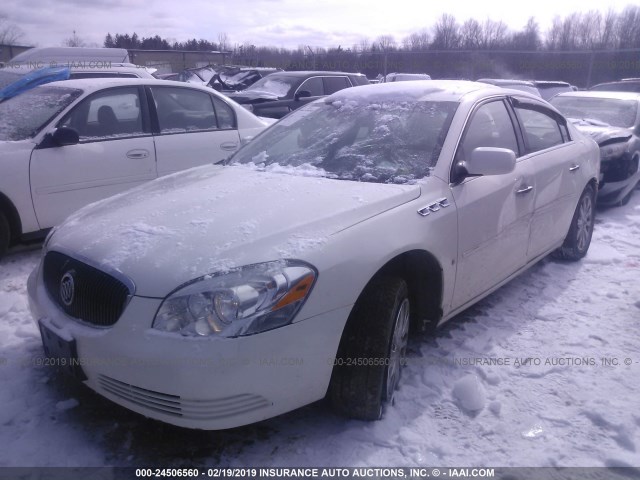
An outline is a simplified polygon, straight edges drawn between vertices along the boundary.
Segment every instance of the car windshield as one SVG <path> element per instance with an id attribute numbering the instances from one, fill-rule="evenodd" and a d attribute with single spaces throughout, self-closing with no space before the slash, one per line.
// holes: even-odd
<path id="1" fill-rule="evenodd" d="M 30 90 L 0 103 L 0 141 L 17 141 L 26 139 L 38 133 L 48 122 L 76 99 L 83 91 L 70 88 L 42 86 Z"/>
<path id="2" fill-rule="evenodd" d="M 556 96 L 550 102 L 565 116 L 569 118 L 588 120 L 592 119 L 613 126 L 627 128 L 633 127 L 636 121 L 637 109 L 637 101 L 608 98 L 597 98 L 565 96 Z"/>
<path id="3" fill-rule="evenodd" d="M 288 96 L 290 92 L 298 83 L 299 79 L 294 77 L 272 74 L 259 80 L 246 89 L 249 91 L 258 91 L 270 93 L 278 97 L 284 97 Z"/>
<path id="4" fill-rule="evenodd" d="M 18 80 L 28 72 L 23 70 L 8 68 L 0 68 L 0 89 L 1 89 L 13 83 Z"/>
<path id="5" fill-rule="evenodd" d="M 282 171 L 294 174 L 321 176 L 336 179 L 382 183 L 412 183 L 421 178 L 428 176 L 438 157 L 458 103 L 452 102 L 386 100 L 377 102 L 366 99 L 352 100 L 331 100 L 309 104 L 286 117 L 239 151 L 233 158 L 233 163 L 249 164 L 272 171 Z"/>

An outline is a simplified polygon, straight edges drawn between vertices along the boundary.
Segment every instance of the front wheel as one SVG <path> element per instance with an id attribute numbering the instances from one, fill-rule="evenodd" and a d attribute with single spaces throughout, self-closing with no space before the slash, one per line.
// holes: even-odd
<path id="1" fill-rule="evenodd" d="M 349 318 L 340 343 L 330 387 L 330 398 L 335 409 L 350 417 L 365 420 L 376 420 L 381 418 L 385 406 L 391 402 L 401 376 L 401 370 L 406 362 L 406 353 L 411 311 L 407 285 L 404 279 L 393 277 L 380 277 L 372 280 L 358 299 Z"/>
<path id="2" fill-rule="evenodd" d="M 553 254 L 558 258 L 571 261 L 577 261 L 585 256 L 589 248 L 592 236 L 595 219 L 595 189 L 590 183 L 584 190 L 580 198 L 573 217 L 569 231 L 563 245 Z"/>

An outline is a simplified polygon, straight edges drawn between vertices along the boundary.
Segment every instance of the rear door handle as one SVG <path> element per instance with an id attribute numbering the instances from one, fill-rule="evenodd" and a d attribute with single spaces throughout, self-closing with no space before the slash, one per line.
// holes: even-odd
<path id="1" fill-rule="evenodd" d="M 219 145 L 222 150 L 229 151 L 233 151 L 237 149 L 238 148 L 238 144 L 234 142 L 226 142 Z"/>
<path id="2" fill-rule="evenodd" d="M 569 171 L 573 172 L 574 171 L 578 170 L 580 167 L 580 165 L 576 164 L 572 165 L 569 169 Z"/>
<path id="3" fill-rule="evenodd" d="M 126 153 L 126 156 L 131 159 L 141 159 L 146 158 L 150 155 L 148 150 L 141 149 L 137 149 L 135 150 L 131 150 Z"/>
<path id="4" fill-rule="evenodd" d="M 533 186 L 528 186 L 526 187 L 521 188 L 515 192 L 518 194 L 524 194 L 529 192 L 533 190 Z"/>

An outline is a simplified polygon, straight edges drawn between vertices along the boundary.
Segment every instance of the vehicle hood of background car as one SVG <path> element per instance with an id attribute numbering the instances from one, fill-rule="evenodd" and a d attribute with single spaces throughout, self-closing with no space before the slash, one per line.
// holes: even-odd
<path id="1" fill-rule="evenodd" d="M 594 125 L 588 121 L 583 119 L 570 119 L 577 129 L 588 135 L 601 146 L 616 142 L 628 140 L 632 135 L 631 131 L 628 129 L 612 126 L 604 124 L 600 125 Z"/>
<path id="2" fill-rule="evenodd" d="M 269 92 L 256 90 L 254 91 L 248 91 L 247 90 L 243 91 L 237 92 L 227 95 L 232 99 L 238 103 L 248 103 L 258 101 L 275 101 L 281 98 L 274 94 Z"/>
<path id="3" fill-rule="evenodd" d="M 261 172 L 246 166 L 206 166 L 171 175 L 84 208 L 67 219 L 52 235 L 47 246 L 47 250 L 70 251 L 80 259 L 109 270 L 121 272 L 136 284 L 136 295 L 163 298 L 181 284 L 205 275 L 251 264 L 288 258 L 311 261 L 328 246 L 332 235 L 358 223 L 421 196 L 419 186 L 355 182 L 271 172 Z"/>

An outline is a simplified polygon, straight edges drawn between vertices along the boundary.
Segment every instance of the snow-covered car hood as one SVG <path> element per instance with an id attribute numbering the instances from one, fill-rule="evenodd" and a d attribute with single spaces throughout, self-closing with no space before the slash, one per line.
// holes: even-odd
<path id="1" fill-rule="evenodd" d="M 95 265 L 121 272 L 136 284 L 136 295 L 162 298 L 181 284 L 204 275 L 250 264 L 286 258 L 307 260 L 329 245 L 331 235 L 366 219 L 416 198 L 420 195 L 420 185 L 396 185 L 354 182 L 270 172 L 262 172 L 243 166 L 205 166 L 172 175 L 86 207 L 67 219 L 50 238 L 47 249 L 68 252 Z"/>
<path id="2" fill-rule="evenodd" d="M 571 119 L 572 122 L 579 131 L 588 135 L 601 146 L 604 144 L 611 143 L 615 141 L 622 141 L 626 140 L 632 136 L 632 132 L 628 129 L 607 125 L 597 126 L 583 120 L 577 119 Z"/>

